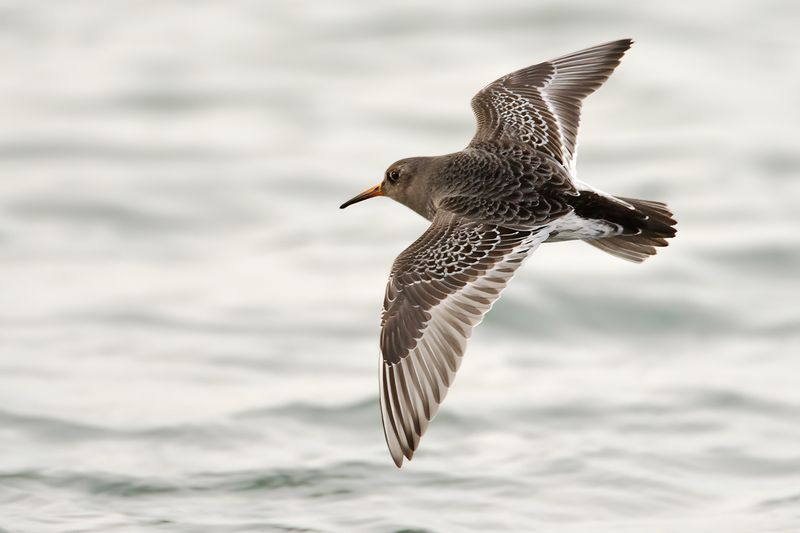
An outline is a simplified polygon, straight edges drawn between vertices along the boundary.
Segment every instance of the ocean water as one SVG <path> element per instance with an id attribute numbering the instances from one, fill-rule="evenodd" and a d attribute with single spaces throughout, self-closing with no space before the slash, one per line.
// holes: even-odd
<path id="1" fill-rule="evenodd" d="M 800 531 L 800 105 L 800 4 L 791 1 L 615 2 L 251 1 L 157 1 L 3 2 L 0 6 L 0 514 L 2 533 L 99 532 L 419 532 L 504 531 L 740 533 Z M 427 227 L 424 219 L 382 198 L 340 212 L 339 203 L 380 180 L 386 165 L 405 156 L 452 152 L 465 146 L 475 129 L 468 99 L 483 85 L 508 71 L 622 36 L 637 40 L 610 81 L 585 103 L 578 170 L 581 179 L 615 194 L 667 201 L 677 215 L 679 234 L 656 258 L 634 266 L 579 243 L 546 244 L 533 255 L 474 335 L 457 380 L 413 461 L 396 470 L 384 445 L 377 400 L 379 310 L 390 262 Z"/>

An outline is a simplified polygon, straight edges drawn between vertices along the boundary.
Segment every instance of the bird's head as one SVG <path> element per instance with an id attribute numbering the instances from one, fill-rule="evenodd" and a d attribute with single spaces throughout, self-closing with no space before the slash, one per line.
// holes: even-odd
<path id="1" fill-rule="evenodd" d="M 427 186 L 427 179 L 429 175 L 429 161 L 434 158 L 416 157 L 399 160 L 389 166 L 384 175 L 383 181 L 377 185 L 368 189 L 339 206 L 342 209 L 361 201 L 378 196 L 387 196 L 426 216 L 423 212 L 427 207 L 429 192 Z"/>

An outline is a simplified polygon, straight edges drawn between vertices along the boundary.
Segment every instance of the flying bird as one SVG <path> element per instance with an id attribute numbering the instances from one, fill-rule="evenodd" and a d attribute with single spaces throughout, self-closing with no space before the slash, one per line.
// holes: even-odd
<path id="1" fill-rule="evenodd" d="M 543 242 L 581 240 L 612 255 L 637 263 L 653 255 L 675 235 L 675 221 L 666 203 L 613 196 L 577 180 L 574 170 L 581 102 L 605 82 L 634 41 L 625 39 L 596 46 L 513 72 L 492 82 L 473 97 L 472 106 L 477 122 L 477 131 L 466 149 L 448 155 L 404 158 L 389 166 L 381 183 L 345 202 L 340 208 L 377 196 L 391 197 L 431 221 L 430 227 L 394 261 L 386 289 L 381 322 L 380 402 L 385 438 L 394 463 L 400 468 L 404 457 L 411 460 L 428 425 L 442 403 L 460 365 L 471 331 L 489 310 L 522 262 Z"/>

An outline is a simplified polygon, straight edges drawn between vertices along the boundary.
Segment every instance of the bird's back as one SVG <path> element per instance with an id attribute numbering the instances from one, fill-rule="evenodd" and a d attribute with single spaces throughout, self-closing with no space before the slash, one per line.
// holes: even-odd
<path id="1" fill-rule="evenodd" d="M 579 194 L 566 169 L 551 157 L 528 146 L 510 141 L 498 141 L 471 146 L 463 151 L 450 155 L 435 177 L 435 190 L 439 190 L 437 207 L 474 220 L 507 226 L 532 228 L 544 225 L 572 211 L 570 200 Z"/>

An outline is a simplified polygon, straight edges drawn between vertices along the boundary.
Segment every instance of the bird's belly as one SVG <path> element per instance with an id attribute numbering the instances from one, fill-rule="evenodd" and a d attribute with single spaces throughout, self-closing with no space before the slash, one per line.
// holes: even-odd
<path id="1" fill-rule="evenodd" d="M 551 229 L 550 236 L 543 242 L 554 242 L 572 240 L 595 239 L 616 235 L 621 232 L 621 228 L 617 225 L 602 220 L 583 218 L 574 213 L 570 213 L 554 221 L 550 225 Z"/>

